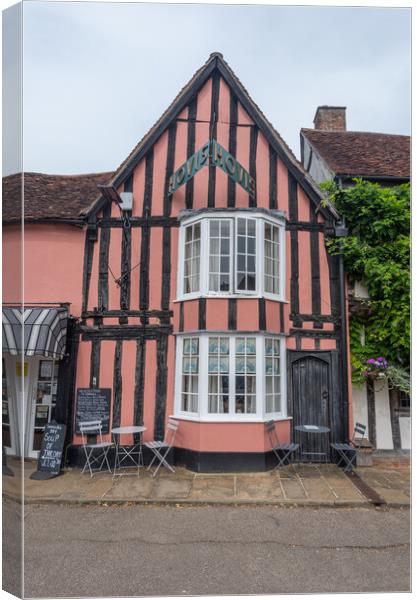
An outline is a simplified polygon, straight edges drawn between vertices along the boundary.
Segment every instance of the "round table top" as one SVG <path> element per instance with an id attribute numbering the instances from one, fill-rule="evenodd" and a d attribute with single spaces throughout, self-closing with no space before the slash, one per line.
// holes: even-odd
<path id="1" fill-rule="evenodd" d="M 307 425 L 298 425 L 300 426 L 295 426 L 294 429 L 301 432 L 310 433 L 326 433 L 330 432 L 330 428 L 326 427 L 327 426 Z"/>
<path id="2" fill-rule="evenodd" d="M 141 433 L 145 431 L 146 431 L 146 427 L 142 426 L 137 426 L 131 425 L 133 426 L 125 426 L 117 427 L 112 429 L 111 432 L 115 434 L 128 434 Z"/>

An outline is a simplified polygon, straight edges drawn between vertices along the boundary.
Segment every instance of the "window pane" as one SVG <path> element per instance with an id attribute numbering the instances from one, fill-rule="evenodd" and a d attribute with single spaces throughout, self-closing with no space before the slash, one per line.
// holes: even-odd
<path id="1" fill-rule="evenodd" d="M 238 273 L 237 276 L 237 286 L 238 290 L 245 290 L 246 288 L 246 278 L 244 273 Z"/>
<path id="2" fill-rule="evenodd" d="M 217 376 L 209 376 L 209 393 L 212 394 L 217 394 L 218 390 L 218 380 Z"/>
<path id="3" fill-rule="evenodd" d="M 247 399 L 246 408 L 246 412 L 252 414 L 256 412 L 256 397 L 254 396 L 249 396 Z"/>
<path id="4" fill-rule="evenodd" d="M 229 238 L 224 238 L 222 239 L 221 240 L 221 253 L 224 255 L 229 255 L 230 242 Z"/>
<path id="5" fill-rule="evenodd" d="M 235 406 L 236 413 L 243 413 L 244 411 L 244 396 L 242 395 L 236 395 L 236 399 Z"/>
<path id="6" fill-rule="evenodd" d="M 218 255 L 220 252 L 220 240 L 217 238 L 211 238 L 210 241 L 210 254 L 214 254 Z"/>
<path id="7" fill-rule="evenodd" d="M 198 382 L 199 360 L 198 356 L 199 350 L 199 338 L 184 338 L 183 343 L 183 349 L 182 366 L 183 370 L 182 385 L 182 400 L 181 407 L 183 411 L 190 412 L 198 412 Z"/>
<path id="8" fill-rule="evenodd" d="M 197 338 L 193 338 L 191 339 L 190 352 L 192 354 L 198 354 L 199 352 L 199 339 Z"/>
<path id="9" fill-rule="evenodd" d="M 265 223 L 264 236 L 265 234 L 264 243 L 264 283 L 265 291 L 276 294 L 279 294 L 279 228 L 271 224 Z"/>
<path id="10" fill-rule="evenodd" d="M 246 378 L 247 384 L 246 390 L 247 394 L 256 394 L 256 377 L 251 376 L 247 376 Z"/>
<path id="11" fill-rule="evenodd" d="M 281 411 L 281 382 L 279 373 L 280 371 L 280 361 L 279 357 L 280 343 L 278 339 L 272 338 L 265 338 L 265 351 L 266 355 L 265 364 L 266 403 L 265 406 L 267 413 L 275 413 Z"/>
<path id="12" fill-rule="evenodd" d="M 237 228 L 238 232 L 236 260 L 237 268 L 237 290 L 244 291 L 255 291 L 255 280 L 256 262 L 255 258 L 256 252 L 256 221 L 253 219 L 248 219 L 238 218 Z"/>
<path id="13" fill-rule="evenodd" d="M 221 237 L 226 237 L 228 238 L 230 234 L 230 223 L 227 221 L 223 221 L 225 220 L 221 221 Z"/>
<path id="14" fill-rule="evenodd" d="M 219 345 L 219 338 L 215 337 L 210 337 L 209 340 L 209 353 L 212 354 L 214 353 L 217 354 Z"/>
<path id="15" fill-rule="evenodd" d="M 254 255 L 255 253 L 255 239 L 253 238 L 248 238 L 247 243 L 247 250 L 248 254 Z"/>
<path id="16" fill-rule="evenodd" d="M 240 218 L 238 218 L 238 234 L 246 236 L 246 219 Z"/>
<path id="17" fill-rule="evenodd" d="M 217 373 L 218 371 L 218 361 L 217 357 L 215 358 L 209 358 L 209 363 L 208 367 L 209 373 Z"/>
<path id="18" fill-rule="evenodd" d="M 219 237 L 220 230 L 219 227 L 219 221 L 217 220 L 211 220 L 210 223 L 210 236 L 213 237 Z"/>
<path id="19" fill-rule="evenodd" d="M 229 275 L 220 274 L 220 290 L 223 291 L 229 291 L 230 289 L 230 279 Z"/>
<path id="20" fill-rule="evenodd" d="M 220 352 L 223 354 L 228 354 L 229 352 L 229 339 L 227 338 L 220 338 Z"/>
<path id="21" fill-rule="evenodd" d="M 184 273 L 183 288 L 185 294 L 199 290 L 200 260 L 200 223 L 186 227 L 185 236 L 186 243 L 184 249 Z"/>
<path id="22" fill-rule="evenodd" d="M 226 220 L 210 220 L 210 236 L 209 275 L 209 291 L 229 291 L 230 263 L 230 223 Z"/>
<path id="23" fill-rule="evenodd" d="M 228 397 L 229 383 L 229 359 L 228 355 L 229 349 L 229 338 L 209 337 L 209 353 L 208 366 L 209 374 L 209 400 L 208 409 L 210 413 L 221 413 L 228 412 L 229 401 Z"/>

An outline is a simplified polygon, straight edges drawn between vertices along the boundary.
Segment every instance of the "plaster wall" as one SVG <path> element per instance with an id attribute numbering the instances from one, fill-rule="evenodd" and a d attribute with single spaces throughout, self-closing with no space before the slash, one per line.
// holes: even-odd
<path id="1" fill-rule="evenodd" d="M 81 301 L 85 230 L 73 226 L 61 225 L 33 225 L 25 225 L 24 234 L 23 255 L 23 292 L 21 288 L 18 275 L 20 264 L 20 241 L 21 235 L 19 227 L 15 226 L 3 228 L 3 303 L 18 301 L 23 297 L 26 302 L 71 302 L 70 310 L 72 315 L 77 316 L 81 315 Z"/>

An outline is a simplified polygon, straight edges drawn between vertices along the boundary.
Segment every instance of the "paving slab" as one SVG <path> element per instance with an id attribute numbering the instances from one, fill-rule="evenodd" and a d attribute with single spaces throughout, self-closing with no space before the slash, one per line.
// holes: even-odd
<path id="1" fill-rule="evenodd" d="M 309 498 L 301 482 L 301 480 L 297 479 L 291 480 L 283 478 L 285 479 L 281 479 L 281 486 L 282 484 L 285 499 L 290 500 L 304 500 Z"/>
<path id="2" fill-rule="evenodd" d="M 114 479 L 113 483 L 109 490 L 106 491 L 102 498 L 103 501 L 108 500 L 124 500 L 147 499 L 151 496 L 151 493 L 155 483 L 154 479 L 148 475 L 147 477 L 140 475 L 139 477 L 135 476 L 134 477 L 126 476 Z"/>
<path id="3" fill-rule="evenodd" d="M 306 478 L 302 481 L 305 491 L 309 498 L 317 498 L 324 501 L 334 501 L 336 497 L 331 490 L 324 480 Z"/>
<path id="4" fill-rule="evenodd" d="M 167 499 L 185 499 L 189 496 L 192 483 L 192 479 L 160 478 L 155 485 L 152 496 L 156 499 L 162 500 Z"/>
<path id="5" fill-rule="evenodd" d="M 209 476 L 199 475 L 195 477 L 192 483 L 192 487 L 189 499 L 201 500 L 205 499 L 209 501 L 216 500 L 226 501 L 235 499 L 235 476 L 227 476 L 221 475 L 217 477 Z"/>
<path id="6" fill-rule="evenodd" d="M 257 477 L 245 476 L 241 475 L 236 477 L 236 499 L 247 500 L 249 499 L 265 501 L 270 499 L 275 500 L 284 498 L 283 492 L 278 477 L 271 478 L 273 477 L 258 479 Z"/>

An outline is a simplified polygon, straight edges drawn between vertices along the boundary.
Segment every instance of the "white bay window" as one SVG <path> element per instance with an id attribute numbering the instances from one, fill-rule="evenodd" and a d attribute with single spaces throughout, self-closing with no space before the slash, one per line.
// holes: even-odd
<path id="1" fill-rule="evenodd" d="M 217 421 L 258 421 L 267 418 L 286 418 L 285 365 L 285 347 L 284 338 L 276 335 L 260 334 L 230 334 L 214 333 L 189 336 L 184 334 L 177 335 L 177 366 L 175 412 L 176 416 L 200 420 Z"/>
<path id="2" fill-rule="evenodd" d="M 178 300 L 203 296 L 263 296 L 284 301 L 285 233 L 285 223 L 283 215 L 278 211 L 210 210 L 188 215 L 181 220 L 179 257 Z"/>

